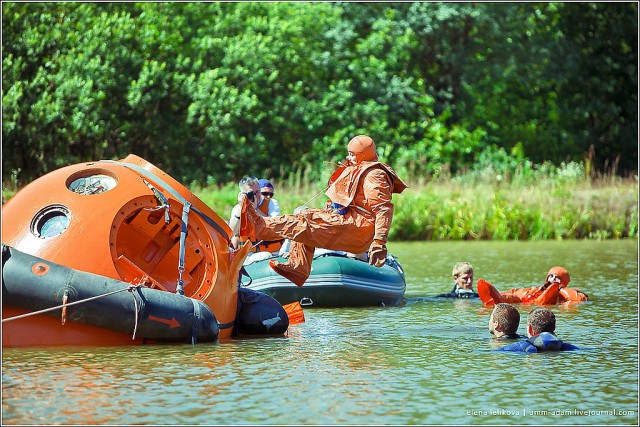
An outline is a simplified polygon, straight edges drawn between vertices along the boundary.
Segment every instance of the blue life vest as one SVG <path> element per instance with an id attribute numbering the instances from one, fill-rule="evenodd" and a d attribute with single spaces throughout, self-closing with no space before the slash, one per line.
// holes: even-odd
<path id="1" fill-rule="evenodd" d="M 564 342 L 558 338 L 555 334 L 547 332 L 543 332 L 526 340 L 504 346 L 494 351 L 508 351 L 532 353 L 551 351 L 567 351 L 578 350 L 579 348 L 573 345 Z"/>
<path id="2" fill-rule="evenodd" d="M 469 290 L 462 289 L 458 289 L 455 283 L 451 292 L 437 295 L 436 297 L 447 298 L 459 298 L 464 299 L 477 298 L 480 296 L 476 292 Z"/>

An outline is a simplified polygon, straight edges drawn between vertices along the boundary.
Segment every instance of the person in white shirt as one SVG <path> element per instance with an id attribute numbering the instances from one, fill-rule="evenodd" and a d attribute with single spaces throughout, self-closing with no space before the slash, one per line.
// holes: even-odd
<path id="1" fill-rule="evenodd" d="M 259 206 L 258 204 L 258 210 L 262 212 L 266 216 L 272 217 L 281 215 L 281 211 L 279 203 L 276 199 L 273 198 L 274 194 L 274 186 L 269 180 L 265 179 L 260 179 L 259 182 L 260 191 L 263 198 L 263 200 Z"/>
<path id="2" fill-rule="evenodd" d="M 242 179 L 239 183 L 239 189 L 246 194 L 251 194 L 250 202 L 254 204 L 254 207 L 259 208 L 260 204 L 265 202 L 260 192 L 259 183 L 258 178 L 251 176 L 242 178 Z M 241 205 L 237 203 L 232 209 L 231 215 L 228 223 L 233 233 L 231 241 L 231 246 L 234 250 L 238 248 L 240 241 L 239 237 Z M 259 212 L 260 215 L 266 216 L 266 215 Z"/>

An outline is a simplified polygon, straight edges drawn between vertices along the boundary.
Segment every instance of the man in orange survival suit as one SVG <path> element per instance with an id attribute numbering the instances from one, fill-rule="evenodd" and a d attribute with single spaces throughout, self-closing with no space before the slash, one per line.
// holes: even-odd
<path id="1" fill-rule="evenodd" d="M 359 253 L 369 250 L 369 263 L 381 268 L 386 261 L 387 253 L 386 243 L 392 220 L 394 207 L 391 201 L 392 193 L 400 193 L 408 186 L 396 174 L 391 167 L 378 161 L 375 143 L 368 135 L 358 135 L 349 141 L 347 161 L 334 172 L 328 182 L 329 186 L 325 193 L 333 203 L 324 209 L 309 209 L 293 215 L 285 215 L 277 217 L 263 217 L 257 214 L 252 205 L 244 200 L 246 196 L 240 192 L 238 199 L 243 208 L 241 235 L 254 235 L 253 239 L 269 241 L 286 238 L 291 240 L 290 257 L 286 263 L 270 260 L 271 269 L 301 287 L 310 275 L 314 251 L 315 247 Z"/>
<path id="2" fill-rule="evenodd" d="M 485 306 L 488 306 L 502 302 L 509 303 L 519 303 L 539 305 L 545 305 L 563 303 L 583 302 L 588 300 L 588 295 L 578 289 L 568 288 L 567 286 L 570 281 L 570 277 L 568 272 L 565 268 L 558 266 L 554 266 L 548 271 L 546 281 L 542 286 L 516 289 L 511 289 L 508 291 L 500 292 L 492 285 L 488 282 L 480 279 L 477 284 L 478 293 Z"/>

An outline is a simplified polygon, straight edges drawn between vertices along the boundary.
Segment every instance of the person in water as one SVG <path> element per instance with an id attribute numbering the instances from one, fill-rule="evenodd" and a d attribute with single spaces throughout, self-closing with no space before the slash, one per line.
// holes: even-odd
<path id="1" fill-rule="evenodd" d="M 498 303 L 495 306 L 490 316 L 489 323 L 489 331 L 495 338 L 500 340 L 525 338 L 525 336 L 519 335 L 517 332 L 520 321 L 520 314 L 517 309 L 513 305 L 506 303 Z"/>
<path id="2" fill-rule="evenodd" d="M 558 266 L 554 266 L 548 271 L 545 282 L 542 286 L 537 286 L 525 288 L 513 288 L 507 291 L 500 292 L 492 285 L 488 282 L 480 279 L 477 285 L 478 293 L 485 306 L 490 306 L 500 302 L 529 304 L 536 305 L 551 305 L 561 303 L 571 303 L 587 301 L 588 295 L 577 289 L 566 287 L 570 281 L 569 273 L 565 268 Z"/>
<path id="3" fill-rule="evenodd" d="M 454 298 L 478 298 L 479 296 L 473 289 L 473 268 L 471 264 L 467 262 L 457 262 L 453 268 L 452 273 L 454 284 L 453 289 L 448 293 L 440 294 L 435 297 Z"/>
<path id="4" fill-rule="evenodd" d="M 554 313 L 550 310 L 546 308 L 535 308 L 527 315 L 527 331 L 528 339 L 520 342 L 510 344 L 495 350 L 498 351 L 507 351 L 533 353 L 551 351 L 565 351 L 578 350 L 579 348 L 571 344 L 564 342 L 556 336 L 555 332 L 556 326 L 556 319 Z"/>
<path id="5" fill-rule="evenodd" d="M 325 193 L 330 199 L 325 209 L 309 209 L 296 214 L 265 218 L 257 214 L 254 206 L 250 204 L 242 192 L 238 196 L 238 201 L 243 205 L 243 224 L 241 234 L 267 241 L 290 238 L 291 242 L 289 261 L 282 263 L 271 259 L 270 264 L 272 269 L 297 285 L 301 287 L 310 275 L 314 251 L 315 247 L 358 253 L 368 251 L 369 263 L 379 268 L 385 264 L 387 256 L 387 240 L 392 221 L 394 206 L 391 201 L 393 193 L 400 193 L 408 186 L 397 175 L 390 166 L 378 161 L 375 142 L 367 135 L 359 135 L 349 140 L 347 161 L 338 167 L 331 176 Z"/>

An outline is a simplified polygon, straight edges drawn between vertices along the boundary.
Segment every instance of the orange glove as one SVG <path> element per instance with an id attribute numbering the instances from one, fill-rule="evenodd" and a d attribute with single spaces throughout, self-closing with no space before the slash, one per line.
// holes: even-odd
<path id="1" fill-rule="evenodd" d="M 378 241 L 374 240 L 371 245 L 369 249 L 369 264 L 379 268 L 385 264 L 387 256 L 387 248 L 385 244 Z"/>

